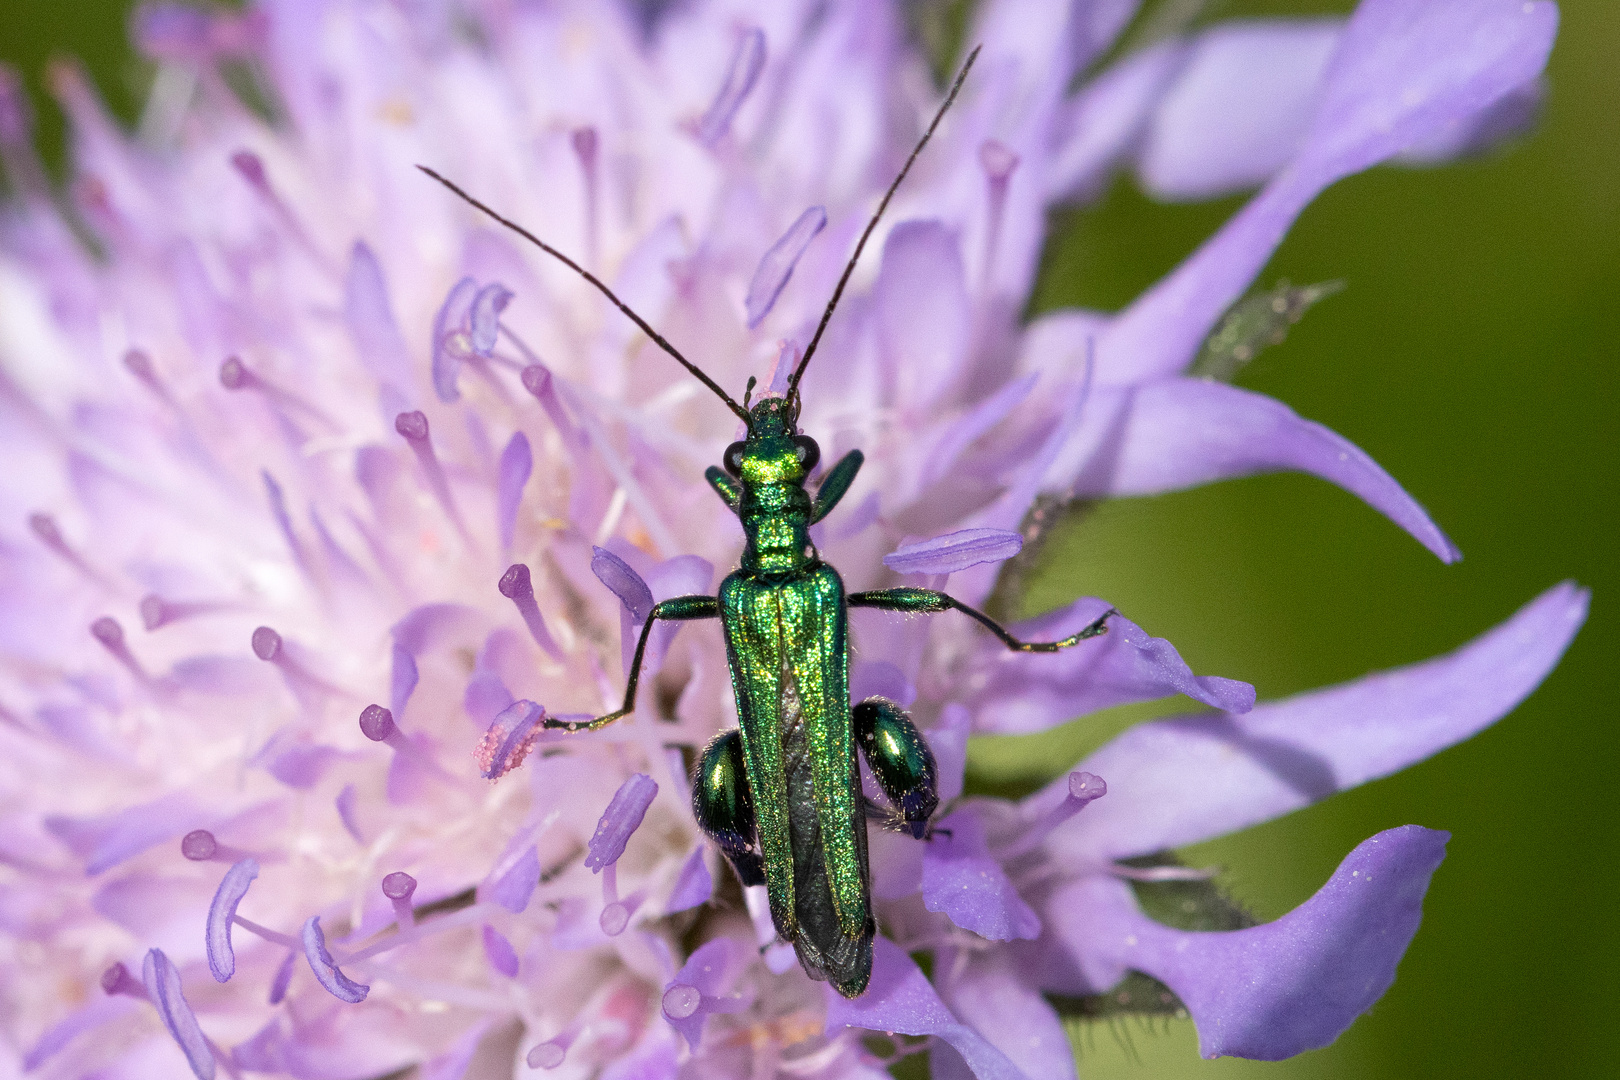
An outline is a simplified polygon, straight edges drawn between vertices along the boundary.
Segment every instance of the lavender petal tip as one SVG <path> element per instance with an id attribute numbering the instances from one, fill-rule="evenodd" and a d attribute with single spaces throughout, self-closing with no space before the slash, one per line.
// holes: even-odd
<path id="1" fill-rule="evenodd" d="M 180 1047 L 193 1073 L 201 1080 L 213 1080 L 216 1070 L 215 1057 L 206 1037 L 201 1030 L 194 1013 L 184 995 L 178 971 L 162 950 L 154 948 L 147 953 L 143 965 L 143 980 L 150 998 L 171 1035 Z"/>
<path id="2" fill-rule="evenodd" d="M 259 865 L 256 859 L 247 857 L 234 864 L 227 870 L 212 900 L 207 920 L 205 941 L 208 964 L 214 979 L 221 983 L 227 982 L 235 972 L 235 959 L 231 936 L 231 929 L 238 905 L 259 873 Z"/>
<path id="3" fill-rule="evenodd" d="M 369 985 L 360 984 L 347 977 L 338 967 L 326 945 L 324 935 L 319 924 L 319 916 L 313 916 L 304 924 L 301 935 L 304 954 L 315 977 L 328 992 L 343 1001 L 354 1005 L 364 1001 L 370 990 Z"/>
<path id="4" fill-rule="evenodd" d="M 1022 536 L 1017 532 L 991 528 L 969 528 L 915 543 L 903 545 L 881 559 L 894 572 L 932 575 L 953 573 L 980 564 L 1003 561 L 1019 553 L 1023 545 Z"/>
<path id="5" fill-rule="evenodd" d="M 640 825 L 658 790 L 658 784 L 649 776 L 639 773 L 632 776 L 621 785 L 603 814 L 590 841 L 585 866 L 596 872 L 617 861 L 623 853 L 630 837 Z"/>
<path id="6" fill-rule="evenodd" d="M 540 733 L 540 724 L 546 714 L 543 707 L 531 701 L 520 699 L 499 713 L 490 724 L 476 752 L 483 778 L 493 780 L 497 779 L 521 765 L 533 747 Z"/>

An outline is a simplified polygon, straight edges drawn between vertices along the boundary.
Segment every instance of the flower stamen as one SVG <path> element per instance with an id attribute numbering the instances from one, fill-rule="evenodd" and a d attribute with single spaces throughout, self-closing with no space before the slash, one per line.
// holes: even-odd
<path id="1" fill-rule="evenodd" d="M 405 439 L 418 461 L 429 489 L 466 543 L 471 546 L 472 542 L 455 503 L 446 476 L 433 448 L 427 417 L 420 411 L 400 412 L 395 418 L 395 431 Z"/>
<path id="2" fill-rule="evenodd" d="M 400 930 L 407 930 L 413 928 L 415 924 L 414 911 L 411 900 L 418 883 L 412 875 L 402 871 L 397 871 L 384 876 L 380 889 L 391 902 Z"/>
<path id="3" fill-rule="evenodd" d="M 498 591 L 504 596 L 513 601 L 536 644 L 556 660 L 563 660 L 563 652 L 550 634 L 536 600 L 529 568 L 524 563 L 514 563 L 503 573 L 498 583 Z"/>

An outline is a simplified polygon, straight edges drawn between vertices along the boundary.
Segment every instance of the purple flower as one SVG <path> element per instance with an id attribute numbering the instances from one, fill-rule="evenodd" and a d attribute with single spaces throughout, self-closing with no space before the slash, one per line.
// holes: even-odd
<path id="1" fill-rule="evenodd" d="M 713 624 L 653 626 L 636 715 L 589 735 L 541 730 L 619 707 L 628 662 L 654 603 L 712 589 L 736 560 L 740 531 L 701 475 L 737 435 L 730 417 L 586 282 L 453 200 L 410 167 L 428 163 L 570 254 L 736 395 L 750 379 L 781 393 L 877 197 L 937 104 L 895 5 L 787 0 L 742 24 L 721 4 L 589 6 L 265 0 L 246 15 L 152 4 L 135 33 L 160 70 L 139 139 L 124 135 L 70 70 L 57 83 L 75 130 L 75 214 L 48 198 L 16 79 L 0 69 L 0 153 L 15 196 L 0 212 L 1 338 L 22 342 L 1 382 L 10 527 L 0 546 L 0 734 L 22 736 L 5 837 L 9 903 L 54 917 L 5 923 L 6 955 L 43 955 L 53 971 L 7 1024 L 26 1068 L 101 1075 L 125 1052 L 155 1076 L 229 1069 L 301 1075 L 456 1077 L 519 1029 L 527 1065 L 611 1076 L 740 1076 L 826 1030 L 798 1071 L 867 1076 L 884 1065 L 850 1027 L 897 1033 L 896 1057 L 929 1045 L 940 1075 L 1073 1076 L 1062 1011 L 1127 979 L 1152 979 L 1198 1023 L 1202 1052 L 1277 1058 L 1329 1042 L 1390 985 L 1444 837 L 1412 825 L 1364 842 L 1314 898 L 1277 922 L 1196 933 L 1155 923 L 1138 903 L 1153 888 L 1216 889 L 1164 852 L 1275 817 L 1428 756 L 1504 716 L 1555 664 L 1585 615 L 1586 594 L 1565 584 L 1453 655 L 1281 702 L 1188 666 L 1174 646 L 1118 613 L 1104 636 L 1057 655 L 1011 654 L 967 618 L 854 613 L 854 686 L 909 707 L 933 746 L 944 809 L 931 840 L 870 830 L 879 937 L 871 989 L 855 1002 L 822 993 L 780 947 L 756 886 L 745 914 L 715 903 L 729 871 L 691 821 L 686 760 L 735 719 L 725 648 Z M 1350 19 L 1214 24 L 1101 64 L 1135 5 L 983 0 L 967 36 L 984 50 L 962 96 L 893 204 L 804 382 L 803 428 L 836 457 L 863 449 L 859 487 L 813 534 L 852 592 L 947 573 L 954 596 L 982 603 L 1040 500 L 1157 493 L 1269 470 L 1309 471 L 1363 498 L 1447 562 L 1457 548 L 1394 479 L 1345 439 L 1259 394 L 1186 374 L 1194 357 L 1309 201 L 1335 180 L 1387 160 L 1433 161 L 1474 149 L 1532 116 L 1557 10 L 1521 0 L 1365 0 Z M 1167 199 L 1259 190 L 1201 249 L 1119 314 L 1055 311 L 1021 327 L 1051 206 L 1095 194 L 1121 168 Z M 1138 725 L 1023 803 L 961 796 L 969 734 L 1035 732 L 1102 708 L 1181 694 L 1212 710 Z M 1014 629 L 1029 639 L 1072 635 L 1109 608 L 1089 598 Z M 232 97 L 221 62 L 265 77 L 278 122 L 269 126 Z M 199 997 L 214 1048 L 181 990 L 182 971 Z"/>

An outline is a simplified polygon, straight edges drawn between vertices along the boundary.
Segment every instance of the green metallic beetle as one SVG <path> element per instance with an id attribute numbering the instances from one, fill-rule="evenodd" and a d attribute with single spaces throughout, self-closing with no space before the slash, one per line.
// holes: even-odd
<path id="1" fill-rule="evenodd" d="M 745 885 L 766 885 L 774 925 L 781 939 L 793 943 L 804 971 L 852 998 L 864 993 L 871 975 L 874 936 L 866 823 L 872 815 L 886 816 L 922 840 L 938 803 L 935 760 L 925 740 L 901 706 L 877 696 L 851 706 L 849 691 L 848 607 L 867 607 L 922 615 L 955 608 L 981 623 L 1015 651 L 1050 653 L 1104 633 L 1111 611 L 1070 637 L 1051 643 L 1024 643 L 986 615 L 941 592 L 912 587 L 847 594 L 838 571 L 820 559 L 807 531 L 835 507 L 854 481 L 864 456 L 854 449 L 824 474 L 813 498 L 804 485 L 819 463 L 819 446 L 798 430 L 799 384 L 864 247 L 894 193 L 954 100 L 978 53 L 973 50 L 948 96 L 869 221 L 783 397 L 767 396 L 748 408 L 738 404 L 587 270 L 428 168 L 422 170 L 480 210 L 558 258 L 590 281 L 657 343 L 721 398 L 747 425 L 746 438 L 727 447 L 721 467 L 705 471 L 710 485 L 739 517 L 747 538 L 739 567 L 722 582 L 717 596 L 683 596 L 657 603 L 642 628 L 620 710 L 588 721 L 545 720 L 546 727 L 573 732 L 600 728 L 633 712 L 644 652 L 656 622 L 721 619 L 740 725 L 717 736 L 700 756 L 693 785 L 693 811 L 700 827 L 720 847 Z M 877 812 L 863 795 L 856 753 L 857 743 L 894 814 Z"/>

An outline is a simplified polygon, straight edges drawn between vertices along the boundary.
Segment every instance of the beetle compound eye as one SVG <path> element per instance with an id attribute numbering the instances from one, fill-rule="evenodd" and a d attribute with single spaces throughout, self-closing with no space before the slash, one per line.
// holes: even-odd
<path id="1" fill-rule="evenodd" d="M 745 446 L 744 442 L 739 441 L 729 445 L 723 455 L 723 466 L 729 474 L 735 477 L 740 476 L 741 468 L 741 459 Z"/>
<path id="2" fill-rule="evenodd" d="M 819 447 L 815 440 L 807 436 L 794 436 L 793 440 L 801 466 L 805 475 L 810 474 L 819 462 L 820 456 Z"/>

